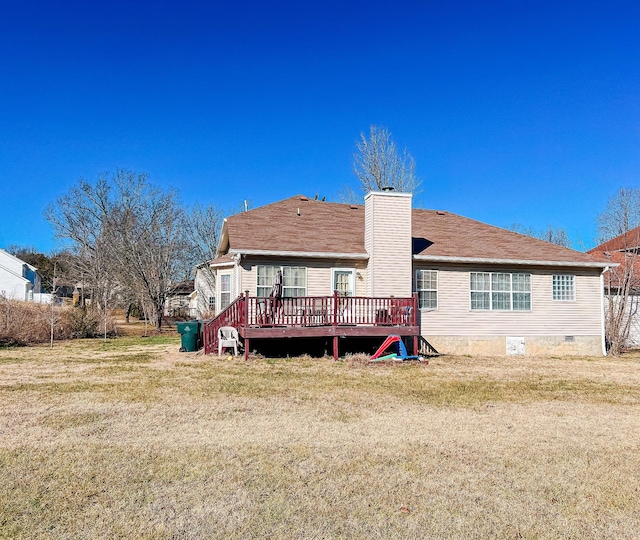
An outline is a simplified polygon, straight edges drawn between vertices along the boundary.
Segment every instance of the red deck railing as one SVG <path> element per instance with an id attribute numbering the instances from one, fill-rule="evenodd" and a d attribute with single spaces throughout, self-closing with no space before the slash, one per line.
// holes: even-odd
<path id="1" fill-rule="evenodd" d="M 206 354 L 213 352 L 217 345 L 217 337 L 218 329 L 224 326 L 232 326 L 236 328 L 310 327 L 347 325 L 352 326 L 417 326 L 417 316 L 418 300 L 417 296 L 403 298 L 397 297 L 351 297 L 341 296 L 337 292 L 330 296 L 312 296 L 279 298 L 269 297 L 251 297 L 246 294 L 240 296 L 214 319 L 206 323 L 204 329 L 204 345 Z"/>

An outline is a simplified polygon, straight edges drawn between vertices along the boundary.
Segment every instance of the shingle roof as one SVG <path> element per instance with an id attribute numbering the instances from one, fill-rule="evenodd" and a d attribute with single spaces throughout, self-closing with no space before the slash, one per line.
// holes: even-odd
<path id="1" fill-rule="evenodd" d="M 229 248 L 234 251 L 246 250 L 312 253 L 337 253 L 366 255 L 364 244 L 364 206 L 316 201 L 300 195 L 232 216 L 227 221 Z M 593 264 L 599 261 L 590 255 L 486 224 L 451 213 L 432 210 L 414 209 L 412 217 L 413 255 L 432 257 L 509 260 Z"/>
<path id="2" fill-rule="evenodd" d="M 325 253 L 340 253 L 359 254 L 364 253 L 364 206 L 333 203 L 313 200 L 301 195 L 287 199 L 232 216 L 227 221 L 230 249 L 235 250 L 268 250 Z"/>
<path id="3" fill-rule="evenodd" d="M 637 227 L 605 242 L 586 252 L 600 260 L 619 264 L 620 268 L 614 268 L 605 274 L 605 278 L 611 286 L 616 287 L 620 285 L 627 276 L 632 280 L 632 289 L 637 289 L 640 285 L 640 262 L 638 252 L 640 245 L 640 227 Z"/>

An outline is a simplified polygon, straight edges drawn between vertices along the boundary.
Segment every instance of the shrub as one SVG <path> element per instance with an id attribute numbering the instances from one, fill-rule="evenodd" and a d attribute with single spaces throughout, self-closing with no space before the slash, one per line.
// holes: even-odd
<path id="1" fill-rule="evenodd" d="M 52 306 L 48 304 L 37 304 L 9 299 L 4 296 L 0 295 L 0 345 L 24 345 L 49 342 L 51 334 L 51 325 L 53 321 L 54 340 L 93 337 L 103 334 L 102 319 L 96 311 L 76 307 L 62 306 Z M 115 323 L 112 317 L 107 318 L 107 334 L 112 336 L 115 332 Z"/>

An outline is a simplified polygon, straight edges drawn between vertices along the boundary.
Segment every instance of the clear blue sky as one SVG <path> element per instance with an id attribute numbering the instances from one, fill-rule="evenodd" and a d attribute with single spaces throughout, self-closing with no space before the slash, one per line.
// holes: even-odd
<path id="1" fill-rule="evenodd" d="M 82 177 L 92 180 L 101 172 L 123 168 L 148 173 L 153 183 L 178 188 L 185 204 L 214 202 L 224 207 L 238 206 L 245 198 L 254 207 L 299 193 L 325 195 L 331 200 L 346 183 L 356 186 L 351 163 L 357 137 L 372 123 L 388 127 L 398 145 L 411 151 L 424 184 L 417 201 L 421 207 L 444 209 L 499 226 L 564 227 L 577 248 L 594 246 L 597 216 L 619 186 L 640 187 L 640 3 L 572 1 L 322 2 L 153 2 L 13 0 L 0 3 L 0 245 L 21 244 L 48 251 L 55 245 L 42 210 Z"/>

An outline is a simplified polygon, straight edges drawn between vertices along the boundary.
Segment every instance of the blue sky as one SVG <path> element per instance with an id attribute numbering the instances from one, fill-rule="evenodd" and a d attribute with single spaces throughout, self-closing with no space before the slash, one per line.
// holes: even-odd
<path id="1" fill-rule="evenodd" d="M 596 218 L 619 187 L 640 187 L 640 3 L 571 1 L 411 2 L 211 2 L 29 1 L 2 2 L 0 27 L 0 245 L 29 245 L 48 252 L 55 247 L 50 227 L 42 217 L 43 209 L 82 177 L 92 180 L 100 173 L 121 168 L 148 173 L 153 183 L 178 189 L 185 204 L 214 202 L 225 208 L 238 207 L 245 198 L 254 207 L 299 193 L 335 198 L 343 185 L 357 186 L 352 170 L 352 156 L 359 133 L 372 124 L 387 126 L 397 144 L 413 154 L 423 186 L 416 201 L 419 206 L 447 210 L 502 227 L 517 223 L 530 228 L 564 227 L 576 248 L 592 247 L 596 238 Z"/>

